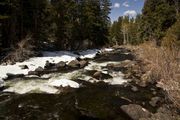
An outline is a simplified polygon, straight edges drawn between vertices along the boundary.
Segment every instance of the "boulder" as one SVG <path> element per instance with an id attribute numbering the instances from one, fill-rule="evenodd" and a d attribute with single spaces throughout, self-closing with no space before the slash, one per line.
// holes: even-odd
<path id="1" fill-rule="evenodd" d="M 84 60 L 83 60 L 79 62 L 80 66 L 80 68 L 83 68 L 88 65 L 88 61 Z"/>
<path id="2" fill-rule="evenodd" d="M 99 71 L 98 71 L 93 74 L 93 78 L 100 79 L 102 78 L 102 73 Z"/>
<path id="3" fill-rule="evenodd" d="M 44 68 L 49 69 L 50 69 L 56 65 L 53 63 L 48 62 L 50 61 L 46 61 L 46 63 L 44 67 Z"/>
<path id="4" fill-rule="evenodd" d="M 38 72 L 36 71 L 30 71 L 29 70 L 28 75 L 32 76 L 30 75 L 35 76 L 33 75 L 38 76 Z"/>
<path id="5" fill-rule="evenodd" d="M 151 101 L 149 103 L 151 106 L 156 107 L 157 105 L 161 100 L 161 98 L 159 97 L 155 97 L 151 98 Z"/>
<path id="6" fill-rule="evenodd" d="M 134 120 L 138 120 L 142 118 L 145 118 L 146 119 L 151 117 L 151 113 L 147 110 L 141 106 L 136 104 L 131 104 L 127 105 L 123 105 L 121 106 L 121 110 L 127 114 L 130 118 Z"/>
<path id="7" fill-rule="evenodd" d="M 67 64 L 69 65 L 68 66 L 72 68 L 79 68 L 80 66 L 79 61 L 77 60 L 73 60 Z"/>
<path id="8" fill-rule="evenodd" d="M 13 61 L 8 64 L 12 65 L 15 65 L 16 63 Z"/>
<path id="9" fill-rule="evenodd" d="M 30 71 L 29 70 L 28 75 L 37 75 L 38 76 L 44 73 L 44 69 L 41 67 L 39 67 L 34 70 L 36 71 Z"/>
<path id="10" fill-rule="evenodd" d="M 77 57 L 76 60 L 80 61 L 83 60 L 79 57 Z"/>
<path id="11" fill-rule="evenodd" d="M 22 69 L 29 69 L 27 65 L 20 65 L 18 66 Z"/>
<path id="12" fill-rule="evenodd" d="M 112 63 L 108 64 L 106 66 L 109 70 L 118 71 L 122 71 L 123 72 L 127 70 L 128 69 L 124 67 L 120 64 L 116 64 L 116 65 Z"/>
<path id="13" fill-rule="evenodd" d="M 45 70 L 41 67 L 39 67 L 34 70 L 37 72 L 43 72 Z"/>
<path id="14" fill-rule="evenodd" d="M 8 79 L 21 78 L 25 76 L 24 74 L 17 74 L 7 73 L 6 76 L 7 74 L 7 79 Z"/>
<path id="15" fill-rule="evenodd" d="M 151 118 L 146 119 L 144 118 L 139 120 L 179 120 L 180 116 L 175 112 L 173 112 L 170 110 L 168 109 L 170 108 L 166 108 L 163 106 L 164 107 L 160 107 L 155 114 L 152 114 Z"/>
<path id="16" fill-rule="evenodd" d="M 61 61 L 54 66 L 59 69 L 60 68 L 65 68 L 66 67 L 66 63 L 62 61 Z"/>
<path id="17" fill-rule="evenodd" d="M 100 72 L 102 71 L 98 71 L 94 73 L 92 77 L 96 79 L 101 80 L 113 78 L 111 75 Z"/>

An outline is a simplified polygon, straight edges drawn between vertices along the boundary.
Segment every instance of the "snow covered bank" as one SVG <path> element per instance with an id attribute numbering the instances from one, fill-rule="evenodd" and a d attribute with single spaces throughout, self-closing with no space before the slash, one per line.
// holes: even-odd
<path id="1" fill-rule="evenodd" d="M 101 53 L 101 50 L 97 49 L 92 49 L 94 50 L 88 50 L 79 52 L 81 60 L 82 59 L 88 58 L 91 59 L 95 57 L 96 57 L 97 53 Z"/>
<path id="2" fill-rule="evenodd" d="M 88 50 L 80 52 L 78 53 L 81 55 L 74 54 L 73 52 L 67 51 L 59 51 L 49 52 L 47 51 L 43 52 L 43 57 L 35 57 L 25 61 L 21 63 L 18 62 L 14 65 L 10 65 L 4 66 L 0 65 L 0 79 L 4 79 L 7 78 L 7 73 L 15 74 L 22 74 L 27 75 L 29 71 L 33 71 L 37 68 L 40 67 L 44 68 L 46 61 L 48 61 L 52 63 L 57 63 L 61 61 L 68 62 L 69 62 L 76 59 L 78 57 L 83 58 L 81 59 L 89 58 L 93 58 L 97 55 L 96 54 L 101 50 L 95 49 L 91 50 Z M 29 69 L 20 69 L 22 68 L 18 67 L 22 65 L 27 65 Z"/>
<path id="3" fill-rule="evenodd" d="M 55 94 L 60 92 L 58 88 L 59 87 L 64 87 L 79 88 L 80 84 L 75 81 L 79 79 L 87 81 L 92 83 L 97 82 L 103 81 L 111 85 L 121 85 L 129 81 L 124 79 L 123 78 L 123 74 L 120 72 L 114 72 L 110 71 L 105 67 L 109 64 L 113 64 L 115 65 L 121 63 L 119 62 L 107 62 L 99 63 L 94 61 L 90 61 L 88 65 L 83 69 L 76 70 L 72 72 L 64 73 L 56 73 L 46 74 L 41 77 L 46 78 L 48 79 L 46 80 L 42 80 L 41 78 L 37 78 L 29 80 L 7 81 L 5 82 L 6 86 L 10 86 L 8 88 L 3 91 L 6 92 L 13 92 L 21 94 L 30 93 L 46 93 Z M 100 51 L 96 49 L 94 50 L 88 50 L 80 52 L 79 51 L 80 56 L 72 52 L 65 51 L 47 52 L 43 52 L 43 57 L 35 57 L 21 63 L 17 63 L 14 65 L 0 66 L 0 81 L 2 77 L 3 78 L 7 77 L 6 73 L 19 74 L 28 74 L 28 71 L 34 71 L 37 67 L 41 66 L 43 69 L 45 65 L 47 60 L 52 63 L 57 63 L 61 61 L 67 62 L 67 63 L 71 61 L 76 59 L 77 57 L 86 58 L 94 58 L 98 52 L 104 51 L 102 50 Z M 103 80 L 100 80 L 93 78 L 93 76 L 86 74 L 89 71 L 99 71 L 104 74 L 107 74 L 113 77 L 107 78 Z M 20 65 L 27 65 L 29 69 L 21 69 Z M 109 49 L 107 49 L 107 51 L 112 51 Z M 1 81 L 0 84 L 1 86 Z"/>
<path id="4" fill-rule="evenodd" d="M 114 51 L 114 49 L 110 48 L 104 48 L 103 51 L 108 52 Z"/>

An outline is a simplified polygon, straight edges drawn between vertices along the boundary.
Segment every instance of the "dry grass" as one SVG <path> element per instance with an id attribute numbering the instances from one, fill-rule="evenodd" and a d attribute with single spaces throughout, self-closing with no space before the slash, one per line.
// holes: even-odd
<path id="1" fill-rule="evenodd" d="M 1 62 L 4 63 L 10 64 L 15 62 L 22 61 L 23 61 L 34 55 L 34 51 L 33 50 L 34 46 L 32 44 L 32 39 L 31 35 L 27 35 L 25 39 L 22 40 L 18 43 L 17 43 L 16 47 L 12 48 L 12 51 L 7 54 L 8 55 L 4 57 Z"/>
<path id="2" fill-rule="evenodd" d="M 180 107 L 180 51 L 178 50 L 172 50 L 162 47 L 156 47 L 154 43 L 150 42 L 140 45 L 135 47 L 134 49 L 138 57 L 138 59 L 140 59 L 147 63 L 145 67 L 144 65 L 144 70 L 147 71 L 151 71 L 151 79 L 153 79 L 157 81 L 158 82 L 158 86 L 162 88 L 166 91 L 167 91 L 168 97 L 177 107 Z"/>

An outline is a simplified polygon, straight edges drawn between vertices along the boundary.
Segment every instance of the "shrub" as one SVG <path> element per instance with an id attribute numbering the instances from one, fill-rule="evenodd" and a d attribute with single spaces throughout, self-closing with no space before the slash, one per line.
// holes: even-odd
<path id="1" fill-rule="evenodd" d="M 174 48 L 179 49 L 180 47 L 180 20 L 179 20 L 170 28 L 169 29 L 166 34 L 164 38 L 163 37 L 163 41 L 162 45 L 163 45 L 171 49 L 176 49 Z"/>
<path id="2" fill-rule="evenodd" d="M 149 42 L 150 43 L 145 43 L 137 47 L 136 51 L 140 59 L 149 64 L 143 67 L 145 67 L 144 69 L 147 71 L 151 70 L 152 74 L 151 76 L 153 80 L 155 79 L 160 87 L 164 89 L 166 92 L 169 99 L 178 107 L 180 107 L 180 51 L 176 49 L 169 49 L 165 47 L 158 47 L 154 44 Z"/>
<path id="3" fill-rule="evenodd" d="M 16 62 L 23 61 L 29 58 L 37 55 L 38 53 L 37 54 L 34 50 L 35 46 L 34 48 L 32 41 L 34 40 L 32 40 L 32 36 L 31 35 L 27 35 L 25 39 L 22 40 L 18 43 L 17 43 L 16 47 L 12 48 L 13 49 L 9 52 L 7 54 L 2 60 L 1 63 L 5 63 L 10 64 Z"/>

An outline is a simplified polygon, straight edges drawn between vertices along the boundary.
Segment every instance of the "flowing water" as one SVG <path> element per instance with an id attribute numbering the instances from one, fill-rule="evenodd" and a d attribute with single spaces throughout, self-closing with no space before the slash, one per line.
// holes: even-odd
<path id="1" fill-rule="evenodd" d="M 5 91 L 0 93 L 0 120 L 131 120 L 120 108 L 121 105 L 125 105 L 131 103 L 133 103 L 141 105 L 150 111 L 154 113 L 156 109 L 150 106 L 149 103 L 150 99 L 154 96 L 153 92 L 156 91 L 158 95 L 162 91 L 152 86 L 149 86 L 145 88 L 137 86 L 128 80 L 123 79 L 123 75 L 121 71 L 110 71 L 105 67 L 108 63 L 112 63 L 117 64 L 124 60 L 132 60 L 133 56 L 127 53 L 127 51 L 123 51 L 120 49 L 115 52 L 111 52 L 107 54 L 101 55 L 93 60 L 91 60 L 89 65 L 83 69 L 73 71 L 69 72 L 54 73 L 42 76 L 44 78 L 21 78 L 17 80 L 7 81 L 6 83 L 9 88 L 6 88 Z M 47 84 L 49 80 L 57 79 L 61 79 L 64 78 L 69 79 L 77 82 L 80 86 L 80 88 L 58 88 L 50 86 Z M 108 74 L 113 77 L 106 77 L 101 80 L 96 80 L 92 78 L 92 74 L 96 71 L 101 71 Z M 137 87 L 139 90 L 136 92 L 131 91 L 132 85 Z"/>

